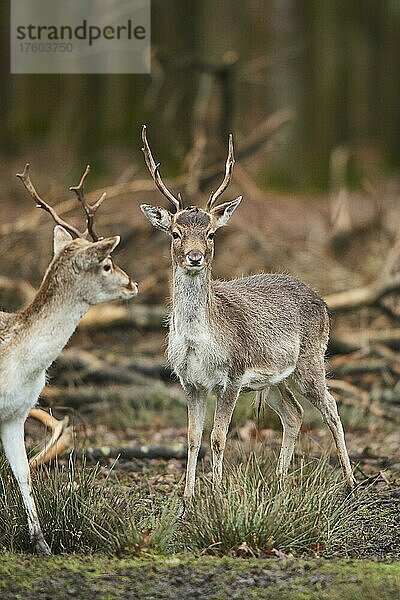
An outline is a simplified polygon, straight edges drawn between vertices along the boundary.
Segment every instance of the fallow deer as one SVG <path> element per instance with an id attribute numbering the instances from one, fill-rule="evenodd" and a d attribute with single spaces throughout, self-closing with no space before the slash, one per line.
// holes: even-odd
<path id="1" fill-rule="evenodd" d="M 213 390 L 216 394 L 216 405 L 211 440 L 214 483 L 221 482 L 223 457 L 228 429 L 240 390 L 256 390 L 279 416 L 284 431 L 277 470 L 281 481 L 287 473 L 302 422 L 303 410 L 294 394 L 305 396 L 319 409 L 333 436 L 347 485 L 353 488 L 354 480 L 335 400 L 328 390 L 325 377 L 324 356 L 328 342 L 329 320 L 326 304 L 315 291 L 297 279 L 284 274 L 262 274 L 225 281 L 213 280 L 211 275 L 215 231 L 227 223 L 241 201 L 241 196 L 232 201 L 217 204 L 218 199 L 228 186 L 234 164 L 233 141 L 231 134 L 224 178 L 217 190 L 210 195 L 205 209 L 195 206 L 183 206 L 181 195 L 174 196 L 163 182 L 147 141 L 146 129 L 142 127 L 143 150 L 148 168 L 158 188 L 174 206 L 174 213 L 160 206 L 141 205 L 141 210 L 154 227 L 171 235 L 172 277 L 172 307 L 168 343 L 168 359 L 187 395 L 188 409 L 188 456 L 184 500 L 189 501 L 194 493 L 196 463 L 201 442 L 207 397 Z"/>
<path id="2" fill-rule="evenodd" d="M 54 209 L 41 198 L 32 183 L 29 174 L 29 164 L 18 176 L 38 206 L 50 213 L 57 225 L 54 230 L 54 256 L 45 274 L 39 289 L 32 302 L 25 309 L 15 313 L 0 312 L 0 435 L 5 453 L 20 489 L 26 511 L 31 541 L 36 552 L 43 554 L 52 553 L 42 533 L 32 492 L 29 467 L 24 442 L 24 423 L 30 409 L 34 406 L 45 383 L 47 369 L 57 357 L 73 333 L 79 321 L 91 305 L 118 299 L 129 299 L 137 294 L 137 286 L 123 270 L 116 266 L 110 256 L 120 240 L 119 236 L 99 239 L 93 229 L 95 213 L 104 199 L 104 195 L 93 205 L 87 203 L 84 196 L 84 181 L 90 169 L 87 168 L 78 186 L 71 188 L 76 194 L 86 214 L 87 229 L 83 233 L 59 217 Z M 86 239 L 89 234 L 94 242 Z"/>

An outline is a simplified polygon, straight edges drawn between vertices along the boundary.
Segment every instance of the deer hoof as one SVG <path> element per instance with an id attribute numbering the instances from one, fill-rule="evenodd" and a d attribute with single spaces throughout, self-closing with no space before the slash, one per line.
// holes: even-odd
<path id="1" fill-rule="evenodd" d="M 347 481 L 345 484 L 344 490 L 343 494 L 345 499 L 350 500 L 351 500 L 355 499 L 356 494 L 355 493 L 355 486 L 356 482 L 354 478 L 352 478 L 351 482 Z"/>
<path id="2" fill-rule="evenodd" d="M 50 548 L 47 543 L 44 539 L 43 537 L 40 538 L 35 540 L 34 543 L 34 550 L 36 554 L 49 556 L 52 554 Z"/>

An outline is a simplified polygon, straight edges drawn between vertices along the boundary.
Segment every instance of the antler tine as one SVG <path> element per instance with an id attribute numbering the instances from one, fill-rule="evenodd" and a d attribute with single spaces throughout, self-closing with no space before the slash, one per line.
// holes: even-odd
<path id="1" fill-rule="evenodd" d="M 77 186 L 71 186 L 69 189 L 75 193 L 85 212 L 86 216 L 86 229 L 83 235 L 85 238 L 89 234 L 94 242 L 99 240 L 99 238 L 95 232 L 93 227 L 95 214 L 99 207 L 100 207 L 106 196 L 106 193 L 103 193 L 99 199 L 92 205 L 87 202 L 85 198 L 84 189 L 84 185 L 86 178 L 90 172 L 90 167 L 88 164 Z"/>
<path id="2" fill-rule="evenodd" d="M 59 216 L 52 206 L 46 203 L 39 195 L 31 181 L 29 171 L 31 166 L 27 163 L 25 166 L 23 173 L 15 174 L 20 179 L 27 190 L 34 200 L 37 207 L 42 209 L 49 213 L 57 224 L 60 225 L 70 233 L 71 235 L 82 238 L 83 234 L 76 228 L 68 223 Z"/>
<path id="3" fill-rule="evenodd" d="M 149 170 L 155 183 L 161 192 L 175 207 L 176 211 L 179 211 L 182 207 L 182 201 L 179 194 L 177 199 L 168 189 L 163 182 L 160 174 L 159 169 L 160 163 L 156 164 L 152 155 L 150 147 L 147 139 L 146 130 L 146 125 L 143 125 L 142 132 L 142 136 L 143 146 L 142 150 L 144 154 L 146 163 Z"/>
<path id="4" fill-rule="evenodd" d="M 233 138 L 232 134 L 229 134 L 228 153 L 225 168 L 225 173 L 224 178 L 221 184 L 216 191 L 211 193 L 206 207 L 208 211 L 214 206 L 219 196 L 221 196 L 228 186 L 231 180 L 233 168 L 235 161 L 234 157 Z"/>

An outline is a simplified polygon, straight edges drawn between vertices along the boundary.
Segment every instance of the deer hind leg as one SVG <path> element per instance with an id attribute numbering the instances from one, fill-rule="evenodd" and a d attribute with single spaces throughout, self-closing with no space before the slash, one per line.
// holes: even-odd
<path id="1" fill-rule="evenodd" d="M 233 411 L 239 394 L 239 388 L 236 386 L 228 386 L 225 391 L 221 390 L 218 391 L 214 418 L 214 423 L 211 435 L 212 461 L 213 469 L 212 469 L 214 485 L 219 485 L 222 479 L 223 463 L 223 459 L 226 443 L 226 439 Z"/>
<path id="2" fill-rule="evenodd" d="M 355 480 L 353 475 L 350 461 L 346 446 L 343 426 L 337 409 L 337 405 L 335 400 L 328 390 L 325 375 L 325 370 L 323 365 L 317 364 L 314 370 L 308 365 L 306 376 L 302 375 L 300 377 L 297 375 L 295 380 L 301 391 L 321 413 L 325 423 L 328 425 L 333 437 L 341 466 L 347 486 L 351 489 L 355 484 Z"/>
<path id="3" fill-rule="evenodd" d="M 32 490 L 30 472 L 25 448 L 24 437 L 24 420 L 8 421 L 1 424 L 0 434 L 3 445 L 4 451 L 9 462 L 15 478 L 18 484 L 21 493 L 27 516 L 30 537 L 35 551 L 40 554 L 51 555 L 51 550 L 44 539 L 38 518 L 35 503 L 32 494 Z"/>
<path id="4" fill-rule="evenodd" d="M 283 430 L 282 442 L 277 467 L 277 474 L 281 481 L 286 477 L 290 463 L 292 459 L 294 451 L 295 443 L 298 437 L 303 420 L 303 409 L 291 391 L 283 381 L 277 388 L 273 389 L 272 393 L 263 395 L 266 402 L 278 415 L 281 421 Z"/>
<path id="5" fill-rule="evenodd" d="M 188 456 L 186 472 L 186 481 L 184 493 L 184 498 L 185 502 L 189 502 L 194 495 L 194 491 L 197 461 L 200 448 L 204 424 L 205 413 L 206 411 L 207 397 L 205 393 L 201 393 L 194 388 L 190 388 L 187 392 L 188 412 L 188 434 L 187 438 L 188 446 Z"/>

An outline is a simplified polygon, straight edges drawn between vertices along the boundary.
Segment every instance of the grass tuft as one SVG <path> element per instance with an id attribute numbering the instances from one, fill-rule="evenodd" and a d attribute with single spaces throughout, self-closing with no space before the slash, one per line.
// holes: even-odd
<path id="1" fill-rule="evenodd" d="M 327 459 L 303 459 L 289 475 L 282 490 L 275 475 L 275 458 L 253 454 L 245 458 L 237 457 L 234 463 L 226 465 L 222 488 L 214 489 L 208 476 L 199 476 L 195 498 L 186 520 L 180 521 L 181 507 L 180 490 L 176 489 L 168 495 L 152 494 L 145 484 L 139 488 L 123 485 L 117 478 L 115 469 L 105 474 L 100 467 L 89 467 L 75 460 L 73 453 L 67 465 L 54 464 L 51 468 L 42 468 L 33 473 L 33 489 L 44 534 L 54 554 L 67 553 L 126 555 L 144 553 L 168 555 L 178 552 L 254 557 L 285 554 L 308 555 L 331 553 L 339 548 L 343 555 L 347 547 L 352 550 L 360 541 L 350 530 L 360 527 L 368 502 L 362 493 L 356 501 L 345 499 L 341 473 L 331 467 Z M 25 513 L 18 488 L 4 459 L 0 459 L 0 550 L 31 552 Z"/>
<path id="2" fill-rule="evenodd" d="M 72 454 L 67 465 L 63 467 L 56 462 L 51 468 L 43 467 L 33 473 L 33 489 L 39 517 L 44 535 L 51 548 L 53 553 L 85 553 L 104 552 L 110 554 L 135 554 L 142 550 L 144 546 L 150 548 L 168 547 L 168 536 L 165 530 L 165 518 L 159 517 L 156 513 L 149 515 L 145 500 L 138 493 L 115 480 L 111 481 L 110 473 L 105 477 L 100 472 L 100 466 L 90 468 L 77 462 Z M 26 517 L 19 490 L 5 461 L 0 459 L 0 548 L 14 551 L 31 552 L 31 547 L 27 527 Z M 151 523 L 152 537 L 146 534 Z M 171 536 L 173 532 L 170 526 Z"/>
<path id="3" fill-rule="evenodd" d="M 200 551 L 218 555 L 222 554 L 263 556 L 280 552 L 301 554 L 323 551 L 332 540 L 339 523 L 352 511 L 352 502 L 344 499 L 342 477 L 330 467 L 327 459 L 302 461 L 299 467 L 288 476 L 284 488 L 280 489 L 275 472 L 275 461 L 252 454 L 245 462 L 227 467 L 221 489 L 214 490 L 210 481 L 205 478 L 200 482 L 194 506 L 185 530 L 187 548 L 196 552 Z"/>

